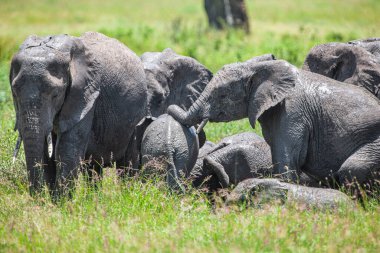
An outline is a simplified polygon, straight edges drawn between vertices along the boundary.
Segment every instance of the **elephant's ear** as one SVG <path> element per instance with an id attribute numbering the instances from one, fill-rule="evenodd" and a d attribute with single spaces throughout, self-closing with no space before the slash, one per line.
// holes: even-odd
<path id="1" fill-rule="evenodd" d="M 335 80 L 342 81 L 342 82 L 348 79 L 351 79 L 355 74 L 355 73 L 357 66 L 357 57 L 362 53 L 368 53 L 364 50 L 363 49 L 359 50 L 356 50 L 360 48 L 353 48 L 355 47 L 345 45 L 341 46 L 340 47 L 338 44 L 336 53 L 334 58 L 335 60 L 336 61 L 331 64 L 330 72 L 331 72 L 329 77 L 333 78 Z M 363 52 L 358 52 L 361 51 Z"/>
<path id="2" fill-rule="evenodd" d="M 19 121 L 19 112 L 15 97 L 13 91 L 12 94 L 12 98 L 16 115 L 14 130 L 15 131 L 19 129 L 18 127 Z M 18 72 L 17 68 L 13 65 L 15 65 L 12 58 L 12 60 L 9 75 L 9 82 L 12 87 L 12 83 L 15 77 L 16 72 Z"/>
<path id="3" fill-rule="evenodd" d="M 193 58 L 184 56 L 178 55 L 170 49 L 166 49 L 163 53 L 166 57 L 165 63 L 169 68 L 171 73 L 170 77 L 170 81 L 169 85 L 170 93 L 168 100 L 168 105 L 175 104 L 186 110 L 195 102 L 202 92 L 212 77 L 212 73 L 208 69 Z"/>
<path id="4" fill-rule="evenodd" d="M 380 58 L 373 54 L 363 48 L 354 45 L 353 50 L 354 55 L 355 53 L 355 57 L 353 60 L 345 62 L 344 66 L 345 65 L 353 65 L 354 70 L 352 70 L 351 75 L 348 75 L 345 82 L 354 84 L 365 88 L 379 98 L 380 98 Z M 345 76 L 342 77 L 345 78 Z"/>
<path id="5" fill-rule="evenodd" d="M 92 55 L 80 39 L 76 38 L 72 38 L 71 56 L 71 60 L 69 68 L 70 78 L 71 82 L 67 88 L 66 97 L 59 116 L 59 127 L 61 132 L 66 132 L 82 120 L 93 107 L 96 100 L 99 95 L 99 81 L 96 74 L 96 62 Z"/>
<path id="6" fill-rule="evenodd" d="M 248 116 L 252 127 L 254 127 L 257 120 L 263 113 L 286 99 L 294 90 L 294 88 L 299 81 L 298 75 L 298 71 L 296 68 L 285 61 L 267 61 L 260 63 L 256 63 L 253 68 L 253 72 L 247 84 L 247 94 L 249 94 L 248 103 Z"/>

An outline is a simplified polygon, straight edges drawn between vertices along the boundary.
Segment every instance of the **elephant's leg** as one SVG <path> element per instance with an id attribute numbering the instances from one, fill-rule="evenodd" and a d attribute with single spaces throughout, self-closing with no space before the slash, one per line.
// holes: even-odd
<path id="1" fill-rule="evenodd" d="M 270 145 L 271 147 L 273 170 L 274 174 L 278 174 L 283 179 L 295 183 L 299 183 L 300 180 L 299 175 L 301 168 L 305 165 L 308 149 L 308 132 L 304 129 L 300 129 L 297 131 L 292 132 L 291 129 L 295 126 L 290 126 L 283 130 L 279 129 L 279 134 L 277 134 Z"/>
<path id="2" fill-rule="evenodd" d="M 207 156 L 204 160 L 204 165 L 211 169 L 217 176 L 218 177 L 223 188 L 225 188 L 229 186 L 229 177 L 225 171 L 224 167 L 210 156 Z"/>
<path id="3" fill-rule="evenodd" d="M 299 159 L 301 151 L 299 151 L 294 147 L 298 144 L 294 143 L 294 144 L 284 141 L 280 141 L 271 146 L 272 154 L 273 172 L 274 176 L 278 175 L 283 179 L 290 182 L 299 183 L 299 173 L 298 173 L 301 163 Z M 298 145 L 302 146 L 300 142 Z"/>
<path id="4" fill-rule="evenodd" d="M 65 132 L 58 136 L 56 148 L 56 155 L 57 171 L 56 186 L 58 194 L 65 194 L 69 193 L 69 190 L 72 189 L 74 182 L 78 175 L 80 168 L 82 162 L 85 157 L 85 153 L 90 135 L 92 119 L 93 113 L 88 113 L 84 119 L 83 119 L 76 125 L 71 129 Z"/>
<path id="5" fill-rule="evenodd" d="M 127 149 L 124 156 L 116 161 L 116 165 L 117 173 L 120 178 L 125 178 L 129 176 L 134 176 L 141 167 L 141 161 L 140 152 L 141 148 L 138 144 L 135 135 L 132 135 L 129 142 Z"/>
<path id="6" fill-rule="evenodd" d="M 349 185 L 353 183 L 357 183 L 363 186 L 368 183 L 370 183 L 375 179 L 380 177 L 380 139 L 378 141 L 365 145 L 359 149 L 346 160 L 335 174 L 336 177 L 339 183 Z"/>

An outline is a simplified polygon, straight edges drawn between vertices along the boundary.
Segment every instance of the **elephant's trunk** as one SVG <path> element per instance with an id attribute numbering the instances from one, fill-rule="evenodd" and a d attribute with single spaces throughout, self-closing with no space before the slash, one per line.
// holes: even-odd
<path id="1" fill-rule="evenodd" d="M 50 136 L 49 129 L 45 129 L 45 127 L 42 127 L 44 120 L 40 117 L 43 115 L 39 109 L 30 109 L 24 112 L 25 117 L 22 118 L 22 127 L 20 132 L 23 140 L 26 162 L 28 175 L 29 185 L 29 190 L 32 195 L 41 192 L 46 182 L 46 170 L 48 166 L 48 144 L 50 144 L 50 149 L 52 149 L 52 145 L 49 141 L 47 137 Z"/>
<path id="2" fill-rule="evenodd" d="M 23 139 L 25 155 L 28 175 L 29 185 L 30 192 L 32 195 L 41 191 L 44 185 L 45 180 L 44 179 L 44 167 L 46 163 L 45 155 L 44 153 L 45 139 L 43 134 L 38 133 L 39 127 L 34 128 L 25 129 L 23 133 Z"/>
<path id="3" fill-rule="evenodd" d="M 176 105 L 173 105 L 169 106 L 168 110 L 168 114 L 170 115 L 179 122 L 184 125 L 191 126 L 193 126 L 202 122 L 203 122 L 202 127 L 204 126 L 207 121 L 208 117 L 209 119 L 208 113 L 209 109 L 208 100 L 208 94 L 207 87 L 202 93 L 199 98 L 195 101 L 188 111 L 184 111 L 183 109 Z M 198 129 L 199 131 L 202 129 Z"/>

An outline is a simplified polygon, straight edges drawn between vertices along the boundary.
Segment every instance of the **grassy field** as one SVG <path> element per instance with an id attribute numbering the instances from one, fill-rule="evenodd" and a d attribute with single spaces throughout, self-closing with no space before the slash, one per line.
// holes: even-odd
<path id="1" fill-rule="evenodd" d="M 225 208 L 217 200 L 216 209 L 201 192 L 195 191 L 185 196 L 177 196 L 169 193 L 162 182 L 143 183 L 137 177 L 121 183 L 115 176 L 113 168 L 108 168 L 101 188 L 97 191 L 88 188 L 80 180 L 73 200 L 54 205 L 47 196 L 32 200 L 27 191 L 26 173 L 22 153 L 15 165 L 10 162 L 16 135 L 13 131 L 14 115 L 8 80 L 9 62 L 12 55 L 25 38 L 31 34 L 42 35 L 64 33 L 79 35 L 86 31 L 98 31 L 122 41 L 139 55 L 146 51 L 160 51 L 169 46 L 178 53 L 194 57 L 215 72 L 225 64 L 245 60 L 260 54 L 271 53 L 300 67 L 307 52 L 313 45 L 331 41 L 344 41 L 368 37 L 380 37 L 380 0 L 316 0 L 312 1 L 286 0 L 247 1 L 252 32 L 248 36 L 240 31 L 215 31 L 208 28 L 201 0 L 164 0 L 160 1 L 128 0 L 87 1 L 83 0 L 1 0 L 0 5 L 0 215 L 0 252 L 94 252 L 105 251 L 132 252 L 150 251 L 169 252 L 173 251 L 188 252 L 198 251 L 217 252 L 245 251 L 250 252 L 380 252 L 380 203 L 370 199 L 364 208 L 359 206 L 357 211 L 341 210 L 335 213 L 314 211 L 292 206 L 266 206 L 261 209 L 239 210 Z M 207 136 L 213 141 L 234 133 L 252 130 L 247 120 L 224 124 L 207 124 L 206 129 Z M 255 131 L 261 133 L 258 125 Z"/>

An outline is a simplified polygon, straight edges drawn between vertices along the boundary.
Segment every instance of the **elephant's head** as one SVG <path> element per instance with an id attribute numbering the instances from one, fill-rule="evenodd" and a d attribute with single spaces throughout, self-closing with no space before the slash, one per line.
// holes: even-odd
<path id="1" fill-rule="evenodd" d="M 309 71 L 323 75 L 336 80 L 364 87 L 379 98 L 380 98 L 379 88 L 380 90 L 380 58 L 368 51 L 363 47 L 354 44 L 334 43 L 325 44 L 319 45 L 311 49 L 304 62 L 303 69 Z"/>
<path id="2" fill-rule="evenodd" d="M 151 116 L 156 117 L 165 113 L 169 105 L 174 104 L 179 106 L 184 110 L 188 109 L 191 105 L 200 95 L 212 77 L 212 73 L 201 64 L 192 58 L 176 54 L 172 49 L 166 49 L 162 52 L 150 52 L 144 53 L 141 57 L 142 61 L 143 61 L 148 83 L 148 102 L 149 112 Z"/>
<path id="3" fill-rule="evenodd" d="M 170 106 L 167 112 L 180 122 L 186 125 L 193 125 L 210 120 L 216 122 L 224 122 L 236 120 L 248 117 L 253 128 L 256 121 L 265 111 L 281 102 L 291 93 L 292 89 L 298 81 L 298 71 L 295 67 L 284 61 L 277 60 L 271 55 L 266 55 L 256 59 L 252 59 L 246 62 L 227 65 L 217 72 L 197 101 L 186 112 L 176 106 Z"/>
<path id="4" fill-rule="evenodd" d="M 31 36 L 22 44 L 19 51 L 12 59 L 10 74 L 10 81 L 16 113 L 16 128 L 23 139 L 31 193 L 41 188 L 46 172 L 43 168 L 49 158 L 47 154 L 47 138 L 52 132 L 59 136 L 73 127 L 90 111 L 99 93 L 99 88 L 94 80 L 95 74 L 94 63 L 81 40 L 67 35 L 59 35 L 57 36 L 41 37 Z M 35 164 L 42 164 L 39 168 Z"/>

